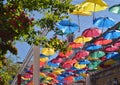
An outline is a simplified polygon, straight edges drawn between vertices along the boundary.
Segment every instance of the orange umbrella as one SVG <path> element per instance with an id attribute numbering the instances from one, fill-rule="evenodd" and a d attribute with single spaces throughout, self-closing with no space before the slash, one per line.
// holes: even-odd
<path id="1" fill-rule="evenodd" d="M 94 42 L 94 44 L 99 45 L 104 45 L 108 44 L 112 42 L 112 40 L 109 40 L 102 38 L 99 39 Z"/>
<path id="2" fill-rule="evenodd" d="M 65 77 L 63 81 L 64 81 L 65 84 L 69 84 L 73 83 L 74 79 L 74 77 L 72 76 L 69 76 Z"/>
<path id="3" fill-rule="evenodd" d="M 60 52 L 58 56 L 62 58 L 68 58 L 69 56 L 73 54 L 73 50 L 69 50 L 71 51 L 67 51 L 66 53 Z"/>
<path id="4" fill-rule="evenodd" d="M 84 44 L 80 43 L 71 42 L 68 47 L 74 48 L 73 49 L 82 47 L 83 45 Z"/>

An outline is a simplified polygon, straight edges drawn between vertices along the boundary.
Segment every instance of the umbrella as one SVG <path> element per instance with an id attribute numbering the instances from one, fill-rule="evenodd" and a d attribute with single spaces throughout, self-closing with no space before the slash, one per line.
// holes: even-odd
<path id="1" fill-rule="evenodd" d="M 94 25 L 101 28 L 109 28 L 115 25 L 115 21 L 111 18 L 107 17 L 98 17 L 100 18 L 96 18 L 93 22 Z"/>
<path id="2" fill-rule="evenodd" d="M 25 73 L 21 78 L 24 80 L 30 80 L 33 76 L 33 75 L 29 73 Z"/>
<path id="3" fill-rule="evenodd" d="M 94 42 L 95 45 L 104 45 L 108 44 L 112 42 L 112 40 L 109 40 L 102 38 L 99 39 Z"/>
<path id="4" fill-rule="evenodd" d="M 106 61 L 105 60 L 104 65 L 112 65 L 116 63 L 116 61 L 112 59 L 110 59 Z"/>
<path id="5" fill-rule="evenodd" d="M 92 53 L 89 55 L 93 58 L 98 59 L 104 56 L 106 54 L 102 51 L 97 51 Z"/>
<path id="6" fill-rule="evenodd" d="M 74 76 L 68 76 L 66 77 L 65 77 L 63 81 L 64 81 L 65 84 L 69 84 L 73 83 L 74 79 Z"/>
<path id="7" fill-rule="evenodd" d="M 47 56 L 52 55 L 55 53 L 53 48 L 43 48 L 41 52 L 42 54 Z"/>
<path id="8" fill-rule="evenodd" d="M 48 57 L 44 57 L 46 58 L 40 58 L 40 62 L 44 62 L 48 61 Z"/>
<path id="9" fill-rule="evenodd" d="M 69 21 L 71 20 L 65 19 L 63 20 L 59 21 L 61 22 L 56 23 L 56 27 L 64 33 L 69 34 L 70 34 L 78 30 L 79 28 L 79 26 L 75 23 Z"/>
<path id="10" fill-rule="evenodd" d="M 114 46 L 118 46 L 119 48 L 120 44 L 120 41 L 118 41 L 113 44 Z"/>
<path id="11" fill-rule="evenodd" d="M 103 35 L 104 38 L 109 40 L 114 39 L 116 39 L 120 37 L 120 31 L 116 30 L 111 30 L 113 31 L 110 31 Z"/>
<path id="12" fill-rule="evenodd" d="M 79 64 L 89 64 L 91 62 L 89 60 L 85 59 L 84 60 L 80 60 Z"/>
<path id="13" fill-rule="evenodd" d="M 65 53 L 61 52 L 60 52 L 58 56 L 59 57 L 63 58 L 67 58 L 71 55 L 73 54 L 73 50 L 70 50 Z"/>
<path id="14" fill-rule="evenodd" d="M 47 64 L 48 66 L 55 67 L 59 67 L 59 63 L 53 63 L 49 61 Z"/>
<path id="15" fill-rule="evenodd" d="M 75 77 L 74 80 L 76 82 L 81 80 L 85 77 L 81 76 L 77 76 L 79 77 Z"/>
<path id="16" fill-rule="evenodd" d="M 55 79 L 57 78 L 57 75 L 52 73 L 50 73 L 47 75 Z"/>
<path id="17" fill-rule="evenodd" d="M 76 63 L 75 62 L 74 67 L 78 69 L 82 69 L 86 67 L 86 64 L 82 64 Z"/>
<path id="18" fill-rule="evenodd" d="M 98 68 L 97 67 L 101 62 L 101 60 L 95 60 L 97 61 L 93 61 L 89 64 L 88 65 L 89 70 L 93 70 Z"/>
<path id="19" fill-rule="evenodd" d="M 114 5 L 109 8 L 109 11 L 117 14 L 120 14 L 120 4 L 116 4 L 118 5 Z"/>
<path id="20" fill-rule="evenodd" d="M 84 58 L 89 55 L 89 52 L 84 50 L 80 50 L 80 51 L 76 53 L 76 55 L 72 58 L 75 59 L 79 59 L 77 60 Z"/>
<path id="21" fill-rule="evenodd" d="M 63 61 L 62 58 L 57 57 L 57 58 L 51 60 L 52 63 L 61 63 Z"/>
<path id="22" fill-rule="evenodd" d="M 119 50 L 119 47 L 111 45 L 112 46 L 108 46 L 103 50 L 106 52 L 113 52 Z"/>
<path id="23" fill-rule="evenodd" d="M 80 37 L 78 37 L 73 41 L 76 43 L 84 43 L 89 41 L 93 39 L 90 37 L 78 36 Z"/>
<path id="24" fill-rule="evenodd" d="M 100 29 L 96 28 L 89 28 L 87 29 L 82 32 L 82 36 L 89 37 L 97 37 L 101 35 L 102 31 Z"/>
<path id="25" fill-rule="evenodd" d="M 106 58 L 109 59 L 117 57 L 119 57 L 120 55 L 118 52 L 109 52 L 111 53 L 107 53 Z"/>
<path id="26" fill-rule="evenodd" d="M 103 47 L 100 45 L 91 44 L 87 46 L 86 49 L 86 50 L 90 51 L 91 50 L 97 50 Z"/>
<path id="27" fill-rule="evenodd" d="M 82 8 L 80 4 L 76 4 L 78 5 L 75 5 L 75 9 L 73 10 L 72 14 L 85 16 L 89 16 L 93 14 L 91 13 L 93 12 L 85 11 L 83 7 Z"/>
<path id="28" fill-rule="evenodd" d="M 70 47 L 74 49 L 82 47 L 83 45 L 84 44 L 80 43 L 71 42 L 68 47 Z"/>
<path id="29" fill-rule="evenodd" d="M 58 75 L 61 74 L 63 74 L 61 73 L 65 71 L 66 70 L 59 68 L 56 69 L 55 70 L 54 68 L 53 73 Z"/>

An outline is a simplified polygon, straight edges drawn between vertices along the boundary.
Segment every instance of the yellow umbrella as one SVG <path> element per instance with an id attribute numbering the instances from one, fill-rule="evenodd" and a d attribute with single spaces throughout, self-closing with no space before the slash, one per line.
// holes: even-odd
<path id="1" fill-rule="evenodd" d="M 54 48 L 43 48 L 41 52 L 43 54 L 47 56 L 53 55 L 55 52 L 54 53 Z"/>
<path id="2" fill-rule="evenodd" d="M 65 69 L 63 69 L 58 68 L 54 70 L 53 73 L 59 75 L 60 73 L 61 75 L 64 70 Z"/>
<path id="3" fill-rule="evenodd" d="M 45 79 L 46 80 L 48 81 L 54 79 L 52 77 L 46 76 Z"/>
<path id="4" fill-rule="evenodd" d="M 78 69 L 82 69 L 86 67 L 86 64 L 82 64 L 76 63 L 75 62 L 74 67 Z"/>
<path id="5" fill-rule="evenodd" d="M 46 74 L 40 72 L 39 75 L 42 77 L 46 77 Z"/>
<path id="6" fill-rule="evenodd" d="M 79 75 L 82 75 L 80 76 L 86 77 L 89 75 L 87 73 L 83 73 Z"/>
<path id="7" fill-rule="evenodd" d="M 43 58 L 40 58 L 40 62 L 44 62 L 48 61 L 49 58 L 47 57 Z"/>
<path id="8" fill-rule="evenodd" d="M 111 59 L 109 60 L 108 60 L 103 64 L 106 65 L 111 65 L 116 63 L 116 61 Z"/>
<path id="9" fill-rule="evenodd" d="M 87 60 L 98 60 L 100 58 L 92 58 L 90 55 L 89 57 L 88 55 Z"/>
<path id="10" fill-rule="evenodd" d="M 72 14 L 85 16 L 89 16 L 92 15 L 92 12 L 86 11 L 78 4 L 74 6 L 76 7 L 75 8 L 72 13 Z"/>
<path id="11" fill-rule="evenodd" d="M 108 8 L 107 2 L 106 4 L 104 1 L 100 0 L 87 0 L 83 2 L 79 5 L 82 9 L 83 10 L 84 8 L 84 11 L 93 12 L 101 11 L 106 9 L 107 8 Z"/>
<path id="12" fill-rule="evenodd" d="M 84 43 L 89 41 L 93 39 L 90 37 L 78 36 L 80 37 L 78 37 L 73 41 L 76 43 Z"/>

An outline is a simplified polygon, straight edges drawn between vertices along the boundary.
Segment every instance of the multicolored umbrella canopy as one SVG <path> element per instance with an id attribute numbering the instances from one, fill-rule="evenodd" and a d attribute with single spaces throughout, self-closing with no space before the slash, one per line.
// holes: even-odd
<path id="1" fill-rule="evenodd" d="M 43 48 L 41 51 L 41 53 L 47 56 L 53 55 L 55 53 L 54 48 Z"/>
<path id="2" fill-rule="evenodd" d="M 82 36 L 89 37 L 97 37 L 101 35 L 102 31 L 100 29 L 96 28 L 89 28 L 87 29 L 82 32 Z"/>
<path id="3" fill-rule="evenodd" d="M 109 28 L 115 25 L 115 21 L 111 18 L 107 17 L 98 17 L 100 18 L 96 18 L 93 22 L 94 25 L 101 28 Z"/>
<path id="4" fill-rule="evenodd" d="M 120 14 L 120 4 L 118 4 L 111 6 L 109 9 L 109 11 L 117 14 Z"/>
<path id="5" fill-rule="evenodd" d="M 87 46 L 86 49 L 88 51 L 93 50 L 97 50 L 103 47 L 100 45 L 91 44 Z"/>
<path id="6" fill-rule="evenodd" d="M 112 40 L 109 40 L 102 38 L 99 39 L 94 42 L 95 45 L 104 45 L 108 44 L 112 42 Z"/>
<path id="7" fill-rule="evenodd" d="M 110 31 L 103 35 L 103 38 L 110 40 L 112 39 L 116 39 L 120 37 L 120 31 L 116 30 L 111 30 L 113 31 Z"/>
<path id="8" fill-rule="evenodd" d="M 79 26 L 75 23 L 71 22 L 69 19 L 66 19 L 62 20 L 60 22 L 56 23 L 56 27 L 64 33 L 69 34 L 70 34 L 78 30 L 79 28 Z"/>
<path id="9" fill-rule="evenodd" d="M 90 37 L 78 36 L 80 37 L 78 37 L 73 41 L 76 43 L 84 43 L 89 41 L 93 39 Z"/>
<path id="10" fill-rule="evenodd" d="M 108 46 L 103 50 L 106 52 L 114 52 L 119 50 L 119 47 L 111 45 L 112 46 Z"/>
<path id="11" fill-rule="evenodd" d="M 67 46 L 73 48 L 74 49 L 82 47 L 84 45 L 82 43 L 78 43 L 72 42 Z"/>
<path id="12" fill-rule="evenodd" d="M 104 56 L 105 56 L 105 52 L 101 51 L 97 51 L 92 53 L 91 52 L 90 56 L 95 59 L 98 59 Z"/>

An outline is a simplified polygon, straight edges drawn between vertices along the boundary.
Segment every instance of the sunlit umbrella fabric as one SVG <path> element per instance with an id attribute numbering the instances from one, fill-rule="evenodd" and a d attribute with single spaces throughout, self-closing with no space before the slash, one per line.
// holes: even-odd
<path id="1" fill-rule="evenodd" d="M 66 53 L 60 52 L 58 56 L 62 58 L 67 58 L 71 55 L 73 54 L 73 50 L 68 50 Z"/>
<path id="2" fill-rule="evenodd" d="M 64 33 L 65 33 L 69 34 L 74 32 L 78 30 L 79 28 L 79 26 L 75 23 L 69 21 L 71 20 L 65 19 L 63 20 L 59 21 L 61 22 L 56 23 L 56 27 Z"/>
<path id="3" fill-rule="evenodd" d="M 91 44 L 87 46 L 86 49 L 86 50 L 90 51 L 91 50 L 97 50 L 103 47 L 100 45 Z"/>
<path id="4" fill-rule="evenodd" d="M 86 67 L 86 64 L 82 64 L 76 63 L 75 62 L 74 67 L 78 69 L 82 69 Z"/>
<path id="5" fill-rule="evenodd" d="M 48 66 L 55 67 L 59 67 L 59 63 L 53 63 L 49 61 L 47 64 Z"/>
<path id="6" fill-rule="evenodd" d="M 89 37 L 97 37 L 101 35 L 102 31 L 100 29 L 96 28 L 89 28 L 87 29 L 82 32 L 82 36 Z"/>
<path id="7" fill-rule="evenodd" d="M 63 74 L 61 73 L 65 71 L 66 70 L 59 68 L 56 69 L 55 70 L 54 68 L 53 73 L 58 75 L 61 74 Z"/>
<path id="8" fill-rule="evenodd" d="M 52 55 L 55 53 L 53 48 L 43 48 L 41 51 L 41 53 L 47 56 Z"/>
<path id="9" fill-rule="evenodd" d="M 109 59 L 117 57 L 119 57 L 120 55 L 118 52 L 109 52 L 111 53 L 107 53 L 106 58 Z"/>
<path id="10" fill-rule="evenodd" d="M 44 62 L 48 61 L 49 58 L 47 57 L 43 58 L 40 58 L 40 62 Z"/>
<path id="11" fill-rule="evenodd" d="M 94 44 L 99 45 L 104 45 L 108 44 L 112 42 L 112 40 L 109 40 L 102 38 L 99 39 L 94 42 Z"/>
<path id="12" fill-rule="evenodd" d="M 84 11 L 91 12 L 95 12 L 103 10 L 105 10 L 108 6 L 105 2 L 101 0 L 96 0 L 98 1 L 94 0 L 87 0 L 85 1 L 80 4 L 82 9 L 84 9 Z"/>
<path id="13" fill-rule="evenodd" d="M 63 59 L 61 58 L 54 58 L 56 59 L 52 59 L 51 62 L 54 63 L 59 63 L 63 62 Z"/>
<path id="14" fill-rule="evenodd" d="M 97 67 L 101 62 L 101 60 L 97 60 L 95 61 L 94 61 L 89 64 L 88 65 L 89 70 L 97 69 Z"/>
<path id="15" fill-rule="evenodd" d="M 107 17 L 98 17 L 100 18 L 96 18 L 93 22 L 94 25 L 101 28 L 109 28 L 115 25 L 115 21 L 111 18 Z"/>
<path id="16" fill-rule="evenodd" d="M 75 77 L 74 80 L 76 82 L 81 80 L 85 77 L 81 76 L 77 76 L 79 77 Z"/>
<path id="17" fill-rule="evenodd" d="M 118 4 L 111 6 L 109 9 L 109 11 L 117 14 L 120 14 L 120 4 Z"/>
<path id="18" fill-rule="evenodd" d="M 74 80 L 74 76 L 67 76 L 69 77 L 65 77 L 63 81 L 64 81 L 65 84 L 71 84 Z"/>
<path id="19" fill-rule="evenodd" d="M 93 39 L 90 37 L 78 36 L 80 37 L 78 37 L 73 41 L 76 43 L 84 43 L 89 41 Z"/>
<path id="20" fill-rule="evenodd" d="M 89 60 L 85 59 L 84 60 L 80 60 L 79 64 L 89 64 L 91 62 Z"/>
<path id="21" fill-rule="evenodd" d="M 110 31 L 102 36 L 106 39 L 112 40 L 110 39 L 116 39 L 120 37 L 120 31 L 116 30 L 111 30 L 113 31 Z"/>
<path id="22" fill-rule="evenodd" d="M 111 45 L 112 46 L 108 46 L 103 50 L 106 52 L 114 52 L 119 50 L 119 47 Z"/>

